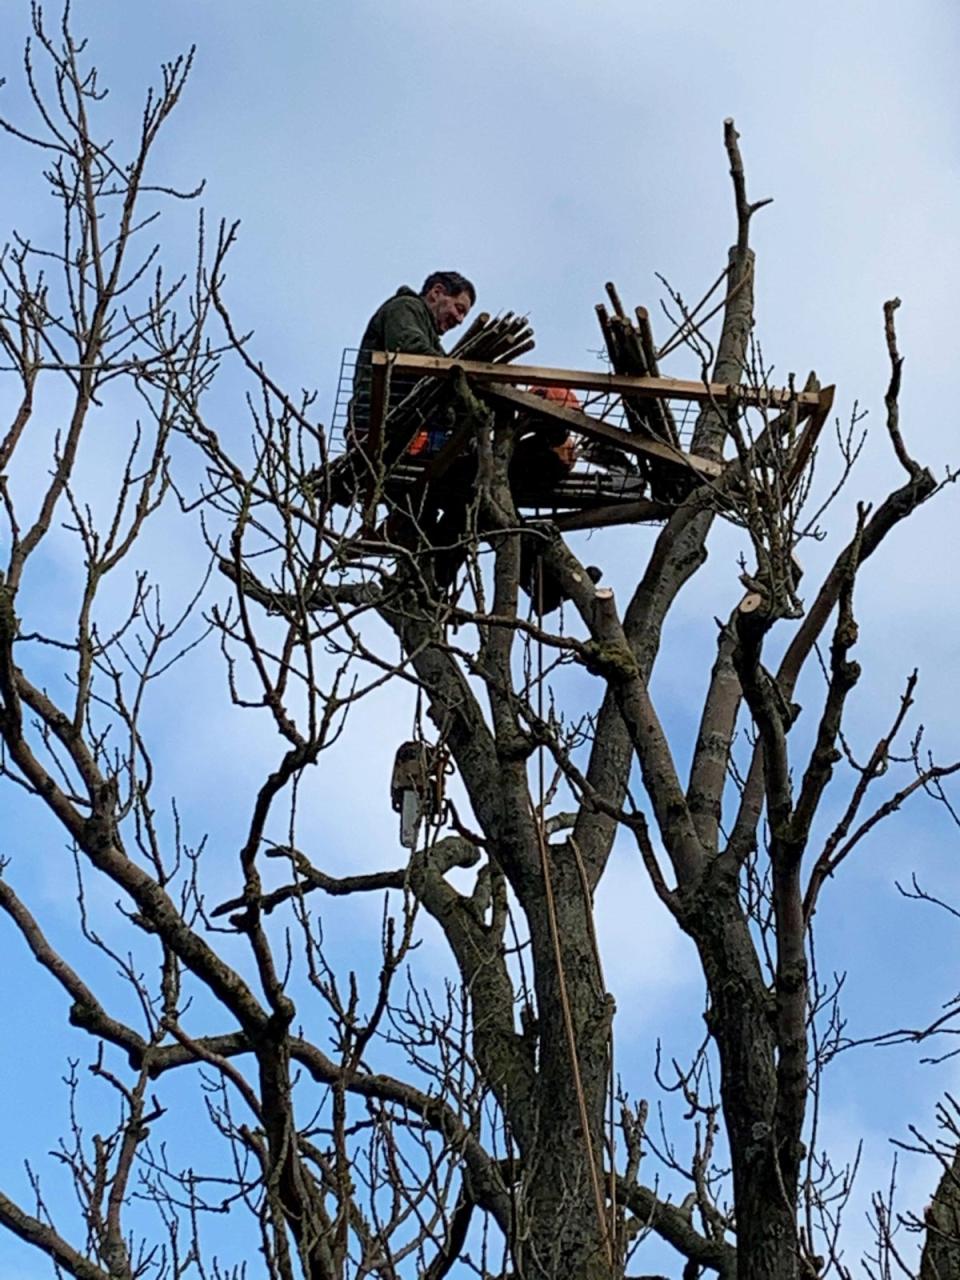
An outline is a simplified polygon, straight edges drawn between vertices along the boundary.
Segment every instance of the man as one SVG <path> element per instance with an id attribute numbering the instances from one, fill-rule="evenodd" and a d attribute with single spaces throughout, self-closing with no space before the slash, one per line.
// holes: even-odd
<path id="1" fill-rule="evenodd" d="M 516 498 L 527 502 L 543 502 L 548 508 L 555 500 L 554 487 L 573 470 L 579 451 L 578 441 L 563 422 L 531 415 L 526 418 L 521 416 L 509 474 L 512 489 Z M 540 619 L 559 608 L 568 598 L 556 576 L 544 562 L 542 552 L 548 540 L 547 531 L 535 529 L 526 533 L 521 542 L 519 584 L 530 599 Z M 532 385 L 527 390 L 548 403 L 582 412 L 582 402 L 572 388 Z M 586 573 L 595 584 L 603 575 L 595 565 L 586 566 Z"/>
<path id="2" fill-rule="evenodd" d="M 352 405 L 352 425 L 355 438 L 362 439 L 368 427 L 370 387 L 370 352 L 378 351 L 441 356 L 445 354 L 439 338 L 462 323 L 476 299 L 476 291 L 472 283 L 456 271 L 436 271 L 427 276 L 419 295 L 405 285 L 378 308 L 368 323 L 361 340 L 354 382 L 354 397 Z M 391 379 L 390 406 L 398 404 L 418 381 L 415 375 L 394 375 Z M 411 452 L 423 452 L 430 439 L 426 432 L 413 443 L 420 445 Z"/>
<path id="3" fill-rule="evenodd" d="M 475 288 L 471 282 L 457 272 L 438 271 L 428 275 L 419 294 L 404 285 L 375 312 L 368 324 L 360 343 L 361 349 L 437 355 L 444 355 L 439 337 L 462 323 L 476 299 Z"/>
<path id="4" fill-rule="evenodd" d="M 375 350 L 426 355 L 445 355 L 439 338 L 463 322 L 477 297 L 472 282 L 456 272 L 434 272 L 426 278 L 419 295 L 405 285 L 379 307 L 368 323 L 360 343 L 351 409 L 351 427 L 354 438 L 362 445 L 368 427 L 371 372 L 370 353 Z M 419 498 L 417 512 L 395 507 L 383 528 L 387 538 L 411 549 L 423 540 L 433 549 L 430 558 L 438 587 L 444 589 L 451 586 L 464 559 L 467 512 L 474 493 L 476 459 L 472 451 L 454 461 L 440 484 L 431 484 Z M 534 481 L 549 486 L 571 469 L 577 452 L 565 429 L 542 425 L 519 442 L 511 479 L 532 471 Z M 563 592 L 543 565 L 534 543 L 525 538 L 522 550 L 521 585 L 538 602 L 542 615 L 553 611 L 564 599 Z M 437 452 L 449 434 L 446 422 L 425 423 L 405 448 L 408 455 L 426 457 Z M 390 408 L 400 403 L 419 380 L 415 374 L 393 374 L 390 383 Z M 535 393 L 570 407 L 580 407 L 576 394 L 567 389 L 534 388 Z"/>
<path id="5" fill-rule="evenodd" d="M 455 271 L 436 271 L 427 276 L 419 294 L 404 285 L 375 311 L 362 336 L 355 374 L 348 433 L 362 454 L 370 424 L 371 352 L 377 351 L 444 356 L 440 337 L 462 323 L 477 298 L 473 283 Z M 423 539 L 436 549 L 431 557 L 438 582 L 444 588 L 450 584 L 462 559 L 462 544 L 467 508 L 472 492 L 475 463 L 472 458 L 458 460 L 442 486 L 435 484 L 416 497 L 417 512 L 407 509 L 408 498 L 393 510 L 384 528 L 388 540 L 414 547 Z M 435 420 L 420 418 L 420 422 L 404 422 L 402 438 L 391 439 L 391 430 L 387 427 L 384 458 L 390 464 L 401 450 L 412 456 L 426 457 L 437 452 L 449 434 L 449 416 L 438 408 Z M 397 407 L 419 381 L 416 374 L 391 374 L 388 410 Z"/>

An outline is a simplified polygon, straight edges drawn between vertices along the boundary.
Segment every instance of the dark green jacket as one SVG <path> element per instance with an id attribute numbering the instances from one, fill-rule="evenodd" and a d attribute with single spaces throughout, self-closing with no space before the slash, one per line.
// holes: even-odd
<path id="1" fill-rule="evenodd" d="M 375 350 L 427 355 L 445 355 L 432 314 L 423 299 L 409 287 L 403 285 L 395 294 L 380 306 L 369 321 L 361 340 L 354 379 L 354 396 L 352 408 L 354 426 L 362 436 L 368 422 L 370 387 L 370 352 Z M 403 400 L 419 379 L 411 375 L 394 375 L 391 381 L 390 403 L 394 406 Z"/>
<path id="2" fill-rule="evenodd" d="M 423 298 L 406 286 L 402 286 L 395 295 L 380 306 L 369 322 L 360 343 L 361 349 L 431 355 L 444 355 L 432 314 Z"/>

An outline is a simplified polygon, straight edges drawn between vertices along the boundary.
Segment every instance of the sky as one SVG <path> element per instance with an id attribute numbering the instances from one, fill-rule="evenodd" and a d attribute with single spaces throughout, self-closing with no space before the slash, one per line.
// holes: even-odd
<path id="1" fill-rule="evenodd" d="M 881 428 L 887 372 L 881 304 L 898 295 L 900 347 L 906 358 L 900 416 L 909 448 L 938 475 L 960 461 L 953 390 L 956 298 L 960 293 L 960 117 L 957 102 L 960 14 L 952 0 L 809 3 L 610 0 L 476 0 L 472 3 L 275 0 L 73 0 L 74 21 L 110 89 L 102 118 L 122 143 L 161 61 L 197 45 L 192 80 L 156 154 L 160 180 L 190 189 L 203 179 L 207 225 L 240 219 L 225 292 L 241 325 L 277 382 L 317 390 L 316 417 L 329 419 L 342 348 L 356 344 L 369 315 L 386 296 L 437 268 L 457 268 L 475 281 L 483 310 L 528 313 L 537 336 L 537 363 L 593 368 L 600 343 L 593 308 L 612 279 L 629 306 L 646 304 L 662 333 L 660 272 L 688 299 L 698 297 L 722 269 L 735 228 L 722 121 L 736 119 L 751 198 L 774 197 L 755 219 L 758 335 L 775 384 L 812 369 L 837 388 L 835 415 L 845 423 L 858 404 L 872 431 L 830 539 L 801 553 L 810 582 L 850 533 L 855 498 L 877 501 L 899 477 Z M 912 873 L 960 901 L 955 832 L 928 809 L 899 815 L 831 888 L 821 912 L 823 968 L 848 970 L 846 1007 L 853 1036 L 931 1015 L 958 987 L 950 923 L 896 893 Z M 960 754 L 956 731 L 958 622 L 957 492 L 949 489 L 896 534 L 857 587 L 864 679 L 850 706 L 855 748 L 864 756 L 890 717 L 906 674 L 920 664 L 919 714 L 939 755 Z M 680 1050 L 698 1034 L 699 981 L 690 948 L 670 927 L 626 847 L 617 849 L 598 901 L 606 975 L 620 1007 L 618 1056 L 647 1080 L 658 1033 Z M 305 804 L 329 871 L 399 863 L 385 784 L 394 747 L 410 721 L 409 697 L 399 692 L 362 705 Z M 960 1084 L 957 1064 L 921 1068 L 913 1049 L 841 1057 L 823 1120 L 841 1153 L 865 1141 L 856 1216 L 889 1173 L 890 1143 L 912 1123 L 931 1130 L 935 1098 Z M 272 755 L 250 720 L 226 737 L 223 688 L 188 666 L 173 674 L 170 699 L 152 713 L 167 780 L 198 831 L 211 788 L 243 797 Z M 715 617 L 737 598 L 736 540 L 720 531 L 704 582 L 680 597 L 654 684 L 680 737 L 696 723 Z M 75 912 L 64 896 L 63 851 L 14 799 L 0 796 L 13 869 L 47 907 L 68 947 Z M 57 228 L 36 155 L 1 139 L 0 242 L 16 227 L 42 239 Z M 23 1155 L 39 1156 L 56 1129 L 49 1099 L 69 1050 L 57 1041 L 37 1079 L 37 1120 L 15 1119 L 0 1165 L 0 1188 L 23 1190 Z M 30 14 L 23 0 L 0 0 L 0 110 L 25 121 L 20 48 Z M 623 600 L 652 533 L 624 528 L 577 543 Z M 186 598 L 201 575 L 194 530 L 165 526 L 146 551 L 164 572 L 167 603 Z M 54 626 L 68 626 L 74 552 L 66 532 L 53 538 L 33 601 Z M 163 226 L 165 253 L 172 264 L 189 264 L 197 208 L 183 206 Z M 59 995 L 40 985 L 10 1016 L 18 1028 L 63 1017 Z M 17 1243 L 0 1238 L 0 1280 L 47 1274 Z M 19 939 L 0 929 L 0 950 L 10 985 L 31 979 Z M 109 442 L 83 473 L 94 502 L 110 490 Z M 903 1170 L 904 1196 L 919 1205 L 932 1183 L 928 1165 Z M 229 813 L 216 824 L 225 893 L 231 893 Z M 0 1053 L 0 1097 L 19 1079 L 19 1055 Z M 347 947 L 353 926 L 330 916 L 331 944 Z M 698 372 L 681 352 L 662 372 L 683 378 Z M 183 705 L 191 706 L 190 752 L 182 748 Z M 41 466 L 45 438 L 40 430 L 28 458 Z M 106 441 L 123 436 L 123 422 L 105 423 Z M 369 779 L 380 772 L 380 798 L 370 801 Z M 221 402 L 229 430 L 232 386 Z"/>

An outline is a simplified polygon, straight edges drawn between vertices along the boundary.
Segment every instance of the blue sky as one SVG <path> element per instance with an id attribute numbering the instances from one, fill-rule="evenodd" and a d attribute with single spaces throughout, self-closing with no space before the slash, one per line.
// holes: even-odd
<path id="1" fill-rule="evenodd" d="M 878 499 L 898 477 L 881 429 L 887 375 L 880 305 L 895 294 L 905 369 L 901 419 L 911 448 L 936 471 L 959 461 L 954 390 L 956 299 L 960 294 L 960 118 L 955 107 L 960 15 L 951 0 L 785 4 L 748 0 L 724 8 L 699 0 L 657 5 L 627 0 L 478 0 L 474 3 L 211 0 L 74 0 L 74 17 L 112 91 L 103 116 L 120 141 L 137 122 L 144 89 L 160 62 L 197 43 L 196 70 L 157 156 L 160 177 L 187 188 L 204 177 L 207 218 L 242 220 L 226 290 L 242 328 L 255 329 L 254 349 L 284 386 L 318 388 L 317 417 L 328 416 L 342 347 L 355 344 L 370 312 L 390 292 L 438 267 L 457 267 L 476 281 L 482 308 L 529 313 L 540 363 L 592 367 L 599 341 L 593 309 L 611 278 L 629 305 L 659 306 L 658 270 L 688 298 L 697 297 L 723 266 L 734 224 L 721 121 L 736 118 L 752 197 L 775 197 L 755 219 L 758 333 L 776 381 L 811 368 L 838 387 L 835 410 L 845 420 L 858 400 L 874 429 L 830 541 L 803 554 L 810 580 L 851 528 L 853 498 Z M 821 909 L 823 968 L 849 967 L 847 1009 L 854 1035 L 929 1013 L 954 991 L 954 936 L 945 921 L 900 900 L 892 883 L 915 872 L 947 894 L 960 890 L 955 833 L 926 810 L 897 818 L 841 876 Z M 919 705 L 933 747 L 957 752 L 957 496 L 950 490 L 909 524 L 863 575 L 857 598 L 865 676 L 850 711 L 861 755 L 890 717 L 903 679 L 921 654 Z M 699 1033 L 699 982 L 688 946 L 671 932 L 625 847 L 618 850 L 599 901 L 608 976 L 621 1008 L 620 1064 L 633 1063 L 636 1091 L 646 1090 L 656 1033 L 680 1047 Z M 332 872 L 400 862 L 385 790 L 390 756 L 410 717 L 409 696 L 399 692 L 363 706 L 308 800 L 306 819 Z M 224 714 L 214 665 L 178 671 L 153 723 L 169 780 L 198 831 L 211 787 L 228 787 L 239 797 L 273 754 L 251 722 Z M 867 1143 L 860 1202 L 885 1178 L 889 1136 L 904 1136 L 907 1122 L 931 1127 L 933 1099 L 958 1083 L 956 1066 L 918 1070 L 913 1050 L 841 1061 L 826 1117 L 842 1150 L 862 1135 Z M 681 597 L 657 673 L 657 690 L 681 736 L 696 720 L 716 615 L 737 598 L 736 539 L 719 534 L 705 581 Z M 7 797 L 10 870 L 46 904 L 69 949 L 73 916 L 61 843 Z M 41 237 L 56 229 L 35 158 L 1 140 L 0 240 L 15 226 Z M 0 1156 L 0 1187 L 22 1191 L 21 1156 L 42 1153 L 61 1120 L 53 1088 L 67 1054 L 88 1051 L 54 1040 L 37 1075 L 36 1115 Z M 23 120 L 20 52 L 30 7 L 4 0 L 0 14 L 0 108 Z M 170 525 L 150 536 L 147 553 L 182 597 L 200 574 L 194 531 Z M 598 534 L 587 546 L 622 599 L 651 538 L 647 530 Z M 72 552 L 67 534 L 52 539 L 34 604 L 67 626 Z M 188 265 L 196 211 L 182 207 L 163 225 L 169 259 Z M 64 1004 L 42 984 L 10 1016 L 55 1025 Z M 9 992 L 34 979 L 19 939 L 0 931 Z M 211 874 L 229 890 L 231 840 L 244 815 L 219 815 L 214 831 L 224 860 Z M 0 1279 L 47 1274 L 0 1237 Z M 110 488 L 104 450 L 89 461 L 85 479 L 94 500 Z M 0 1055 L 0 1096 L 8 1096 L 22 1069 L 18 1056 Z M 183 705 L 193 707 L 190 744 L 206 761 L 202 776 L 182 741 Z M 331 944 L 346 949 L 352 928 L 330 916 Z M 925 1166 L 905 1186 L 922 1199 L 932 1174 Z M 229 381 L 219 401 L 226 416 L 240 408 Z M 665 373 L 696 375 L 681 354 Z M 374 801 L 367 791 L 371 775 L 383 780 Z M 359 915 L 377 933 L 376 910 Z"/>

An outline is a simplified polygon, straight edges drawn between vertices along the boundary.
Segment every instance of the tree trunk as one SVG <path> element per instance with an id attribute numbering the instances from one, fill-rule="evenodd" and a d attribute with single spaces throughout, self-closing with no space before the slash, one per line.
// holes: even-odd
<path id="1" fill-rule="evenodd" d="M 531 1151 L 524 1153 L 523 1221 L 519 1223 L 517 1261 L 525 1280 L 607 1280 L 620 1274 L 609 1234 L 605 1184 L 604 1127 L 609 1068 L 608 1048 L 613 1009 L 605 990 L 588 914 L 593 909 L 568 845 L 549 848 L 557 930 L 555 934 L 543 896 L 530 918 L 539 1019 L 539 1062 L 535 1135 Z M 556 940 L 560 941 L 563 974 L 557 966 Z M 575 1044 L 576 1068 L 572 1058 L 571 1031 Z M 586 1116 L 590 1140 L 583 1129 Z"/>
<path id="2" fill-rule="evenodd" d="M 776 1126 L 777 1090 L 775 1004 L 766 984 L 737 894 L 736 877 L 722 872 L 705 876 L 696 905 L 684 918 L 700 952 L 710 994 L 708 1021 L 715 1035 L 721 1067 L 721 1100 L 730 1146 L 737 1234 L 738 1280 L 797 1280 L 799 1264 L 796 1217 L 799 1154 L 796 1148 L 786 1152 L 777 1149 Z"/>
<path id="3" fill-rule="evenodd" d="M 960 1280 L 960 1152 L 956 1152 L 949 1168 L 944 1171 L 932 1200 L 925 1213 L 927 1236 L 922 1256 L 919 1280 Z"/>

